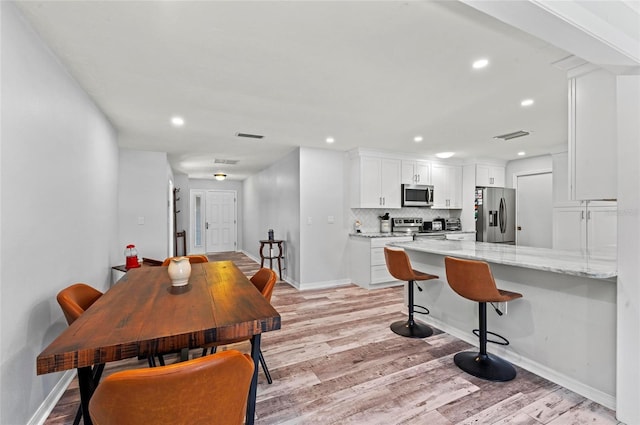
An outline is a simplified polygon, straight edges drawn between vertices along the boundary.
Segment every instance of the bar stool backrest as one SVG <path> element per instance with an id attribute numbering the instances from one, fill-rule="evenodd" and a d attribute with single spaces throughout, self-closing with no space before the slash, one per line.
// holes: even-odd
<path id="1" fill-rule="evenodd" d="M 452 257 L 445 257 L 445 263 L 447 280 L 451 288 L 462 297 L 478 302 L 500 302 L 505 298 L 497 288 L 488 263 L 476 260 L 460 259 Z"/>
<path id="2" fill-rule="evenodd" d="M 99 298 L 104 294 L 93 287 L 83 283 L 76 283 L 64 289 L 57 294 L 57 300 L 63 312 L 69 326 L 87 309 Z"/>
<path id="3" fill-rule="evenodd" d="M 411 263 L 409 257 L 403 249 L 385 247 L 384 250 L 385 259 L 388 271 L 395 279 L 403 281 L 410 281 L 415 279 Z"/>
<path id="4" fill-rule="evenodd" d="M 180 257 L 185 257 L 189 258 L 190 265 L 191 264 L 204 263 L 209 262 L 208 257 L 205 255 L 186 255 Z M 164 260 L 162 264 L 164 267 L 168 266 L 173 258 L 180 258 L 178 257 L 169 257 Z"/>

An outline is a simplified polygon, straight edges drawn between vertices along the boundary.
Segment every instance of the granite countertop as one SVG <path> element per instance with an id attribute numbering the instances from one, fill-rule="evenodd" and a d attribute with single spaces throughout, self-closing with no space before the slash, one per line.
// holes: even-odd
<path id="1" fill-rule="evenodd" d="M 608 252 L 587 253 L 580 251 L 569 251 L 480 242 L 470 241 L 421 239 L 416 241 L 394 243 L 394 245 L 405 249 L 448 256 L 486 261 L 492 263 L 521 267 L 592 278 L 605 279 L 617 277 L 617 264 L 615 251 Z"/>
<path id="2" fill-rule="evenodd" d="M 413 233 L 399 232 L 382 233 L 378 232 L 367 232 L 357 233 L 353 232 L 348 235 L 353 236 L 367 238 L 395 237 L 402 237 L 413 236 Z M 431 235 L 457 234 L 471 233 L 475 233 L 475 231 L 436 231 L 438 232 L 419 233 L 422 235 L 426 234 Z"/>

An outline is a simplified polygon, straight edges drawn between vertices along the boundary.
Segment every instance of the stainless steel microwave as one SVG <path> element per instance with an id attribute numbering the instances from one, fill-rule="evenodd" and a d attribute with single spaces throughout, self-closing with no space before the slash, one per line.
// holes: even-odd
<path id="1" fill-rule="evenodd" d="M 416 185 L 402 184 L 402 207 L 429 207 L 433 205 L 433 197 L 434 187 L 430 185 Z"/>

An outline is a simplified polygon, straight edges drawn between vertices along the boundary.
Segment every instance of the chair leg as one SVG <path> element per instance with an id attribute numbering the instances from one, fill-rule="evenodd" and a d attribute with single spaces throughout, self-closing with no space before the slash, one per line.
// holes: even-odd
<path id="1" fill-rule="evenodd" d="M 412 338 L 423 338 L 433 335 L 433 329 L 426 325 L 414 322 L 414 289 L 415 281 L 408 281 L 408 321 L 398 321 L 391 324 L 390 327 L 393 332 L 399 335 Z"/>
<path id="2" fill-rule="evenodd" d="M 268 384 L 272 384 L 272 379 L 265 360 L 261 350 L 259 352 L 259 360 L 264 372 L 268 382 Z"/>
<path id="3" fill-rule="evenodd" d="M 104 369 L 105 367 L 105 363 L 96 365 L 92 369 L 92 377 L 94 383 L 94 387 L 97 387 Z M 73 425 L 79 425 L 80 421 L 82 417 L 82 408 L 83 407 L 79 406 L 74 419 Z"/>
<path id="4" fill-rule="evenodd" d="M 479 302 L 479 352 L 463 352 L 459 353 L 454 356 L 454 363 L 462 370 L 472 375 L 486 380 L 502 382 L 514 379 L 516 375 L 516 371 L 512 364 L 497 356 L 488 354 L 486 349 L 487 339 L 486 306 L 486 302 Z"/>
<path id="5" fill-rule="evenodd" d="M 209 353 L 207 353 L 208 348 L 204 348 L 202 354 L 202 356 L 206 356 L 208 354 L 215 354 L 217 352 L 217 348 L 216 346 L 212 346 Z"/>

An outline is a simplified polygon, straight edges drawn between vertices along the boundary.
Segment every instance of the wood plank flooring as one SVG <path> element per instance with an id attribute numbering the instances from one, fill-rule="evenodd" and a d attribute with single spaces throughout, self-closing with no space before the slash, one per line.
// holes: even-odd
<path id="1" fill-rule="evenodd" d="M 426 424 L 441 425 L 464 424 L 574 425 L 591 424 L 618 424 L 613 411 L 520 368 L 515 380 L 505 383 L 488 382 L 466 374 L 454 366 L 452 358 L 455 353 L 472 348 L 466 343 L 438 330 L 429 338 L 416 340 L 398 336 L 389 330 L 389 324 L 405 317 L 401 287 L 368 291 L 354 285 L 325 290 L 299 291 L 280 281 L 274 291 L 272 303 L 282 316 L 282 330 L 263 334 L 262 349 L 274 381 L 270 386 L 260 370 L 256 424 L 368 424 Z M 79 401 L 75 379 L 44 424 L 49 425 L 71 424 Z M 231 259 L 250 277 L 260 266 L 239 252 L 210 255 L 211 261 Z M 105 374 L 126 368 L 146 367 L 146 361 L 129 360 L 108 365 Z M 249 344 L 245 343 L 227 347 L 248 351 Z M 192 350 L 192 356 L 199 356 L 199 350 Z"/>

